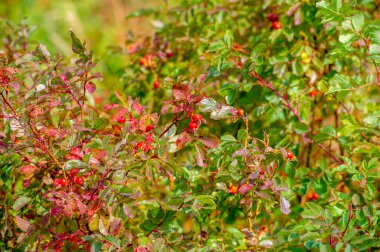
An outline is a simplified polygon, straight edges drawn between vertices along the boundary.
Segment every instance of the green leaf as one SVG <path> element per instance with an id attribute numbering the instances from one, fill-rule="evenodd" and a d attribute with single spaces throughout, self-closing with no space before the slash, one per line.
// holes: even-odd
<path id="1" fill-rule="evenodd" d="M 224 36 L 224 41 L 228 48 L 231 48 L 234 40 L 233 32 L 231 30 L 227 30 Z"/>
<path id="2" fill-rule="evenodd" d="M 353 16 L 351 21 L 354 29 L 359 32 L 362 30 L 364 23 L 364 16 L 362 12 L 358 12 L 355 16 Z"/>
<path id="3" fill-rule="evenodd" d="M 19 198 L 14 202 L 13 207 L 14 210 L 17 211 L 21 210 L 21 208 L 28 204 L 32 199 L 28 197 L 23 196 Z"/>
<path id="4" fill-rule="evenodd" d="M 237 140 L 231 135 L 223 135 L 221 138 L 221 142 L 236 142 Z"/>
<path id="5" fill-rule="evenodd" d="M 34 51 L 33 54 L 36 58 L 37 60 L 42 61 L 49 63 L 50 59 L 50 54 L 45 45 L 41 44 L 39 44 Z"/>
<path id="6" fill-rule="evenodd" d="M 226 46 L 226 45 L 223 41 L 219 40 L 217 41 L 216 41 L 210 44 L 209 48 L 208 49 L 209 53 L 210 52 L 218 51 L 225 48 Z"/>
<path id="7" fill-rule="evenodd" d="M 296 134 L 301 134 L 305 133 L 309 131 L 309 129 L 307 125 L 303 123 L 296 122 L 293 127 L 293 129 L 298 133 Z"/>
<path id="8" fill-rule="evenodd" d="M 72 30 L 70 30 L 72 42 L 72 51 L 76 54 L 84 54 L 85 50 L 85 48 L 81 41 L 78 38 Z"/>
<path id="9" fill-rule="evenodd" d="M 308 202 L 306 205 L 307 209 L 301 214 L 304 218 L 308 218 L 315 219 L 320 217 L 323 216 L 324 212 L 322 207 L 312 202 Z"/>
<path id="10" fill-rule="evenodd" d="M 370 238 L 372 239 L 368 239 L 361 243 L 356 245 L 355 248 L 360 250 L 361 251 L 366 250 L 370 248 L 375 248 L 380 247 L 380 239 L 376 238 Z"/>
<path id="11" fill-rule="evenodd" d="M 65 171 L 70 170 L 74 168 L 79 168 L 88 166 L 83 162 L 79 160 L 70 160 L 68 161 L 64 164 L 63 169 Z"/>

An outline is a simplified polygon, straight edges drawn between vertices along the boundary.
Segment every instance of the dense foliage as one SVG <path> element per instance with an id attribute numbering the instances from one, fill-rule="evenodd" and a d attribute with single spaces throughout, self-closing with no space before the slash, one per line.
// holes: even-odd
<path id="1" fill-rule="evenodd" d="M 28 43 L 31 31 L 25 23 L 16 26 L 6 20 L 1 22 L 0 102 L 1 106 L 0 137 L 0 218 L 1 251 L 51 250 L 56 251 L 254 251 L 374 251 L 380 247 L 379 201 L 380 97 L 380 17 L 378 1 L 254 1 L 188 0 L 174 6 L 164 3 L 161 9 L 145 9 L 129 14 L 127 18 L 147 16 L 155 28 L 155 36 L 142 38 L 129 34 L 126 48 L 111 48 L 110 57 L 124 57 L 125 66 L 112 71 L 124 88 L 108 96 L 95 90 L 102 76 L 94 70 L 95 60 L 85 44 L 71 31 L 73 57 L 70 61 L 58 55 L 51 55 L 45 45 Z"/>

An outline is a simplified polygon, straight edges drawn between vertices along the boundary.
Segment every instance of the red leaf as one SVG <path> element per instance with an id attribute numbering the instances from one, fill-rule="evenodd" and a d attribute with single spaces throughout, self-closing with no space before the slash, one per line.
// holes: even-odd
<path id="1" fill-rule="evenodd" d="M 215 137 L 212 138 L 210 137 L 207 138 L 199 139 L 202 143 L 203 144 L 206 146 L 210 148 L 217 148 L 219 144 L 219 140 Z"/>
<path id="2" fill-rule="evenodd" d="M 253 187 L 253 185 L 249 184 L 245 184 L 240 187 L 238 192 L 240 193 L 238 194 L 244 195 L 248 193 Z"/>
<path id="3" fill-rule="evenodd" d="M 206 167 L 207 165 L 208 164 L 204 163 L 204 158 L 205 160 L 203 153 L 203 152 L 196 143 L 194 146 L 196 150 L 196 162 L 198 166 L 202 167 Z"/>
<path id="4" fill-rule="evenodd" d="M 118 121 L 121 116 L 126 116 L 124 115 L 128 113 L 128 109 L 126 108 L 122 108 L 120 109 L 112 116 L 111 121 L 116 122 Z"/>
<path id="5" fill-rule="evenodd" d="M 92 82 L 87 82 L 85 85 L 85 90 L 86 88 L 87 92 L 91 94 L 95 92 L 96 88 L 96 85 Z"/>
<path id="6" fill-rule="evenodd" d="M 81 149 L 82 148 L 76 147 L 75 147 L 70 150 L 69 154 L 66 155 L 66 158 L 70 160 L 81 160 L 83 158 L 84 154 Z"/>
<path id="7" fill-rule="evenodd" d="M 34 166 L 30 165 L 28 165 L 21 167 L 19 170 L 20 172 L 24 174 L 28 174 L 33 173 L 38 170 L 38 168 Z"/>
<path id="8" fill-rule="evenodd" d="M 144 110 L 144 106 L 142 106 L 136 99 L 133 103 L 132 107 L 133 109 L 136 113 L 136 114 L 140 115 L 143 111 Z"/>

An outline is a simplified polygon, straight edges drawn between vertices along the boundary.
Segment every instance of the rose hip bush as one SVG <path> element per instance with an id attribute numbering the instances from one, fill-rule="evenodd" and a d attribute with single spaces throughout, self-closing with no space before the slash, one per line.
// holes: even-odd
<path id="1" fill-rule="evenodd" d="M 139 38 L 129 37 L 126 49 L 113 50 L 108 57 L 116 54 L 125 56 L 125 67 L 114 72 L 125 87 L 108 97 L 95 91 L 103 76 L 94 70 L 95 62 L 92 51 L 71 31 L 73 60 L 50 54 L 45 45 L 29 43 L 30 30 L 24 23 L 17 27 L 6 21 L 2 22 L 2 46 L 0 59 L 1 117 L 0 129 L 1 247 L 4 251 L 250 251 L 376 251 L 380 245 L 379 234 L 379 174 L 380 118 L 378 102 L 380 98 L 380 26 L 377 2 L 309 1 L 214 1 L 184 1 L 176 6 L 163 5 L 163 10 L 147 9 L 129 14 L 128 18 L 149 15 L 156 30 L 153 37 Z"/>

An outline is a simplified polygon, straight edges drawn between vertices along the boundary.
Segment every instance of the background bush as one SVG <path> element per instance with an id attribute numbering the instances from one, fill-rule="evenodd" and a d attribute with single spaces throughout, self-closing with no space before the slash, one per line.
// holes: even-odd
<path id="1" fill-rule="evenodd" d="M 111 35 L 119 34 L 106 23 L 103 31 L 92 28 L 96 37 L 87 45 L 71 31 L 58 36 L 71 36 L 72 55 L 62 48 L 67 47 L 65 39 L 58 39 L 46 28 L 39 32 L 40 40 L 36 44 L 27 22 L 15 25 L 6 19 L 2 20 L 2 42 L 0 78 L 2 114 L 0 151 L 1 221 L 2 248 L 6 251 L 22 250 L 161 251 L 257 251 L 262 250 L 285 251 L 374 251 L 379 247 L 379 114 L 378 110 L 380 78 L 380 43 L 379 4 L 375 1 L 238 1 L 199 1 L 163 2 L 156 8 L 150 7 L 126 14 L 127 20 L 149 20 L 155 31 L 142 36 L 140 29 L 144 25 L 137 22 L 139 35 L 129 31 L 125 45 L 117 44 Z M 90 2 L 76 4 L 78 12 L 94 17 L 89 24 L 102 24 Z M 11 8 L 8 15 L 19 15 L 16 8 Z M 95 48 L 95 58 L 89 48 Z"/>

